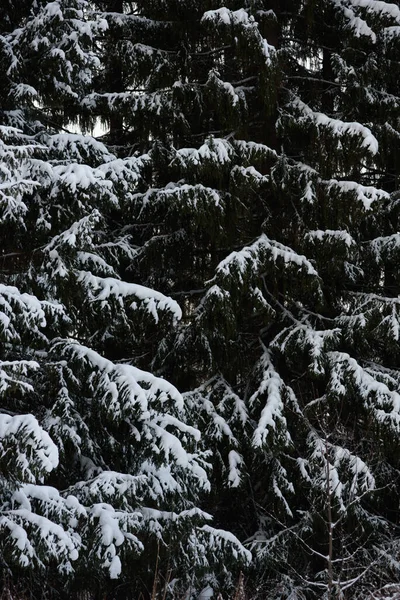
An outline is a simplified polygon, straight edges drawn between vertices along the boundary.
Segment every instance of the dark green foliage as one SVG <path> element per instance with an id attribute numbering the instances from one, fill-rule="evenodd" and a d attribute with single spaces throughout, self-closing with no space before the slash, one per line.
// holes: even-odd
<path id="1" fill-rule="evenodd" d="M 398 578 L 398 436 L 400 432 L 399 311 L 399 113 L 398 84 L 400 4 L 370 0 L 236 1 L 153 0 L 71 3 L 22 3 L 16 12 L 6 3 L 0 10 L 4 33 L 0 40 L 0 61 L 9 78 L 2 91 L 1 176 L 9 192 L 1 200 L 2 258 L 6 298 L 0 386 L 7 412 L 32 412 L 38 420 L 29 421 L 42 443 L 58 445 L 61 468 L 52 472 L 52 484 L 77 498 L 75 519 L 82 519 L 89 551 L 72 576 L 71 564 L 62 563 L 75 587 L 85 569 L 96 575 L 105 567 L 113 577 L 122 561 L 120 598 L 129 598 L 126 583 L 138 593 L 151 585 L 157 542 L 178 583 L 167 597 L 188 591 L 185 597 L 196 598 L 204 585 L 228 594 L 236 580 L 235 552 L 245 560 L 247 555 L 235 539 L 202 524 L 207 517 L 198 506 L 214 515 L 216 526 L 231 530 L 253 552 L 253 565 L 246 574 L 249 596 L 272 599 L 365 598 L 375 589 Z M 124 524 L 126 544 L 108 546 L 98 536 L 102 502 L 110 504 Z M 106 128 L 101 140 L 64 131 L 73 121 L 85 129 L 101 124 Z M 19 483 L 37 477 L 35 455 L 31 455 L 31 475 L 7 476 L 7 503 Z M 28 439 L 17 429 L 5 455 Z M 65 520 L 65 493 L 57 496 L 58 517 Z M 139 572 L 133 583 L 125 568 L 134 560 Z M 168 491 L 162 491 L 160 471 L 169 473 Z M 165 523 L 167 511 L 174 511 L 175 530 Z M 132 403 L 131 376 L 140 388 Z M 185 466 L 177 447 L 185 447 Z M 4 552 L 13 555 L 7 541 Z"/>

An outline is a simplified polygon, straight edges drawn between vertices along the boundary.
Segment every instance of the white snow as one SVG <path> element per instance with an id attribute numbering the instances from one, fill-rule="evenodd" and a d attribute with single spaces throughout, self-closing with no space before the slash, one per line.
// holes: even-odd
<path id="1" fill-rule="evenodd" d="M 242 283 L 246 272 L 258 273 L 266 262 L 277 263 L 280 259 L 286 264 L 296 265 L 300 269 L 304 269 L 308 275 L 318 277 L 318 274 L 309 260 L 303 255 L 298 254 L 290 248 L 274 240 L 270 240 L 264 233 L 252 245 L 245 247 L 239 251 L 235 251 L 230 254 L 217 266 L 216 273 L 226 277 L 235 274 Z"/>
<path id="2" fill-rule="evenodd" d="M 348 382 L 351 380 L 364 401 L 366 407 L 374 416 L 377 421 L 393 429 L 396 434 L 400 432 L 400 395 L 396 390 L 392 390 L 384 383 L 377 380 L 369 374 L 367 370 L 361 367 L 356 360 L 346 353 L 337 351 L 326 353 L 329 360 L 331 369 L 329 386 L 331 391 L 342 397 L 346 395 Z"/>
<path id="3" fill-rule="evenodd" d="M 11 443 L 13 447 L 17 445 L 20 449 L 17 462 L 22 468 L 23 474 L 31 481 L 35 481 L 35 476 L 31 469 L 30 461 L 35 462 L 35 469 L 44 472 L 49 472 L 58 466 L 58 449 L 51 439 L 47 432 L 42 429 L 34 416 L 30 414 L 11 416 L 7 414 L 0 414 L 0 450 L 6 454 L 7 445 Z"/>
<path id="4" fill-rule="evenodd" d="M 63 156 L 67 155 L 69 160 L 75 161 L 82 163 L 89 157 L 93 156 L 105 163 L 113 161 L 116 157 L 110 153 L 104 144 L 89 135 L 66 133 L 59 133 L 50 136 L 46 143 L 50 151 L 59 153 Z"/>
<path id="5" fill-rule="evenodd" d="M 372 133 L 370 129 L 359 123 L 355 122 L 346 122 L 329 117 L 323 113 L 313 111 L 312 109 L 298 98 L 296 99 L 292 101 L 292 106 L 296 108 L 308 119 L 314 122 L 314 123 L 317 128 L 324 127 L 330 130 L 333 134 L 339 138 L 344 135 L 348 135 L 352 137 L 360 137 L 362 140 L 361 147 L 366 149 L 372 156 L 378 153 L 378 141 Z"/>
<path id="6" fill-rule="evenodd" d="M 217 9 L 208 11 L 203 14 L 202 19 L 203 22 L 210 21 L 220 21 L 226 25 L 237 24 L 246 24 L 254 22 L 254 18 L 247 13 L 244 9 L 240 9 L 235 11 L 232 11 L 225 7 Z"/>
<path id="7" fill-rule="evenodd" d="M 228 96 L 229 96 L 233 107 L 237 106 L 240 101 L 240 96 L 235 89 L 231 83 L 222 80 L 219 75 L 216 71 L 211 71 L 208 79 L 207 84 L 215 85 L 219 89 Z"/>
<path id="8" fill-rule="evenodd" d="M 243 464 L 243 457 L 239 453 L 234 450 L 231 450 L 228 455 L 229 467 L 229 471 L 228 480 L 232 488 L 235 488 L 239 486 L 241 482 L 241 474 L 240 469 Z"/>
<path id="9" fill-rule="evenodd" d="M 396 34 L 397 25 L 400 24 L 400 9 L 396 4 L 378 0 L 331 0 L 342 13 L 347 21 L 348 28 L 353 32 L 356 37 L 364 36 L 369 38 L 375 45 L 377 38 L 376 34 L 363 17 L 370 15 L 373 23 L 376 18 L 389 18 L 394 20 L 393 25 L 385 29 L 385 34 L 392 35 Z"/>
<path id="10" fill-rule="evenodd" d="M 72 164 L 55 166 L 53 168 L 55 174 L 60 181 L 69 188 L 72 193 L 76 193 L 82 189 L 87 189 L 91 186 L 98 186 L 103 187 L 109 190 L 112 188 L 112 183 L 106 180 L 104 172 L 100 169 L 95 169 L 87 165 L 75 163 Z M 57 188 L 53 193 L 59 192 Z"/>
<path id="11" fill-rule="evenodd" d="M 184 164 L 188 163 L 196 166 L 208 161 L 214 164 L 219 164 L 223 165 L 231 162 L 233 153 L 233 147 L 228 141 L 220 138 L 215 138 L 211 137 L 206 140 L 204 144 L 197 149 L 193 148 L 182 148 L 177 151 L 177 158 Z"/>
<path id="12" fill-rule="evenodd" d="M 335 180 L 323 181 L 328 187 L 333 189 L 336 188 L 345 193 L 349 192 L 355 194 L 357 200 L 361 202 L 366 210 L 371 210 L 372 204 L 390 198 L 390 194 L 383 190 L 372 186 L 365 186 L 353 181 Z"/>
<path id="13" fill-rule="evenodd" d="M 117 418 L 121 418 L 122 414 L 132 413 L 135 418 L 145 423 L 159 439 L 161 446 L 167 454 L 171 453 L 180 464 L 188 465 L 188 458 L 179 439 L 168 431 L 164 427 L 172 426 L 199 441 L 200 434 L 197 429 L 179 421 L 175 416 L 160 412 L 155 412 L 155 404 L 169 401 L 178 413 L 184 409 L 184 401 L 182 396 L 174 386 L 165 380 L 127 364 L 115 364 L 100 355 L 93 350 L 75 342 L 65 342 L 64 351 L 74 355 L 100 371 L 99 390 L 103 390 L 103 400 L 108 410 Z M 140 413 L 136 411 L 140 406 Z"/>
<path id="14" fill-rule="evenodd" d="M 356 15 L 353 10 L 349 6 L 345 6 L 342 0 L 334 0 L 337 7 L 341 9 L 342 13 L 347 21 L 348 27 L 354 34 L 357 37 L 365 36 L 370 38 L 375 45 L 376 42 L 376 35 L 372 29 L 368 25 L 365 20 Z"/>
<path id="15" fill-rule="evenodd" d="M 197 600 L 209 600 L 213 597 L 214 593 L 214 591 L 210 585 L 208 585 L 204 588 L 203 588 L 197 597 Z"/>
<path id="16" fill-rule="evenodd" d="M 146 476 L 142 475 L 135 475 L 111 471 L 104 471 L 89 481 L 81 481 L 72 485 L 72 490 L 75 494 L 79 494 L 79 498 L 86 502 L 90 502 L 92 498 L 98 498 L 109 499 L 110 502 L 117 497 L 119 498 L 129 494 L 139 495 L 141 490 L 145 484 L 147 480 Z"/>
<path id="17" fill-rule="evenodd" d="M 3 511 L 0 517 L 0 528 L 8 529 L 11 536 L 15 541 L 15 544 L 22 553 L 22 558 L 23 564 L 27 565 L 34 556 L 37 560 L 35 549 L 29 538 L 25 526 L 28 530 L 32 528 L 38 532 L 41 540 L 49 557 L 54 558 L 60 561 L 64 556 L 73 561 L 78 558 L 81 541 L 79 536 L 63 529 L 63 527 L 50 519 L 35 513 L 28 509 L 22 508 L 12 510 Z"/>
<path id="18" fill-rule="evenodd" d="M 177 302 L 161 293 L 140 285 L 126 282 L 110 277 L 104 278 L 98 277 L 87 271 L 80 271 L 78 274 L 78 280 L 86 286 L 93 301 L 100 301 L 108 300 L 112 297 L 117 299 L 120 298 L 133 298 L 141 301 L 148 311 L 153 317 L 155 322 L 158 323 L 159 319 L 158 311 L 167 311 L 172 313 L 175 322 L 182 318 L 182 312 Z M 135 306 L 133 301 L 130 306 Z"/>
<path id="19" fill-rule="evenodd" d="M 388 236 L 382 236 L 374 238 L 369 244 L 374 253 L 375 259 L 377 263 L 381 263 L 382 259 L 385 255 L 392 259 L 395 255 L 396 256 L 395 252 L 400 250 L 400 233 L 396 233 Z"/>
<path id="20" fill-rule="evenodd" d="M 186 208 L 198 209 L 203 205 L 206 210 L 208 205 L 219 207 L 222 203 L 221 198 L 218 192 L 213 188 L 207 187 L 201 184 L 192 185 L 188 184 L 184 184 L 178 185 L 172 182 L 162 189 L 151 188 L 142 196 L 142 212 L 147 208 L 151 208 L 158 203 L 164 203 L 171 210 L 176 206 L 182 205 Z"/>
<path id="21" fill-rule="evenodd" d="M 253 436 L 252 443 L 255 448 L 262 447 L 266 443 L 269 432 L 269 428 L 276 431 L 277 423 L 283 427 L 284 432 L 283 439 L 289 440 L 285 435 L 286 431 L 286 419 L 283 414 L 284 410 L 284 405 L 282 393 L 286 386 L 272 364 L 270 353 L 265 349 L 258 366 L 261 373 L 262 378 L 258 388 L 249 399 L 249 405 L 253 406 L 260 403 L 264 405 L 257 423 Z"/>
<path id="22" fill-rule="evenodd" d="M 206 533 L 209 537 L 211 545 L 215 544 L 217 545 L 226 544 L 230 547 L 232 552 L 235 557 L 241 556 L 247 563 L 250 563 L 252 559 L 252 555 L 250 551 L 248 551 L 232 533 L 224 530 L 214 528 L 208 525 L 204 525 L 199 528 L 199 531 Z"/>
<path id="23" fill-rule="evenodd" d="M 337 241 L 342 241 L 349 248 L 357 243 L 347 231 L 343 230 L 311 230 L 307 233 L 305 237 L 313 240 L 317 240 L 323 242 L 325 239 Z"/>
<path id="24" fill-rule="evenodd" d="M 352 6 L 366 9 L 370 13 L 374 15 L 376 14 L 381 17 L 387 16 L 392 18 L 400 24 L 400 9 L 398 5 L 384 1 L 378 0 L 350 0 Z"/>
<path id="25" fill-rule="evenodd" d="M 258 25 L 253 16 L 248 14 L 247 11 L 242 8 L 232 11 L 225 7 L 220 7 L 222 8 L 207 11 L 202 15 L 201 23 L 209 24 L 217 26 L 221 24 L 226 27 L 234 27 L 236 35 L 240 35 L 243 31 L 243 37 L 257 43 L 259 49 L 267 65 L 271 64 L 272 57 L 275 52 L 275 48 L 269 44 L 261 35 L 258 29 Z"/>

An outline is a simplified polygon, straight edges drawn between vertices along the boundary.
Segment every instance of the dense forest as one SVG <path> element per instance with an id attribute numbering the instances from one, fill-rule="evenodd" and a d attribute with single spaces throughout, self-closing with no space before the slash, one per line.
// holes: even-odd
<path id="1" fill-rule="evenodd" d="M 394 597 L 400 590 L 400 2 L 370 0 L 90 0 L 0 0 L 0 484 L 0 596 L 2 600 L 363 600 Z"/>

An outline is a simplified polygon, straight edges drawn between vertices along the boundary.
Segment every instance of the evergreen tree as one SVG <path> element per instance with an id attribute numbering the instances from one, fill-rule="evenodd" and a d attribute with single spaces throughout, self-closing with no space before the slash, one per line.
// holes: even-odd
<path id="1" fill-rule="evenodd" d="M 178 390 L 166 380 L 138 367 L 140 354 L 146 367 L 166 334 L 183 317 L 178 303 L 160 292 L 122 279 L 126 265 L 136 255 L 132 238 L 124 228 L 124 216 L 137 190 L 143 187 L 150 157 L 145 154 L 119 158 L 92 136 L 71 133 L 68 129 L 75 120 L 84 126 L 92 119 L 84 103 L 102 70 L 96 47 L 108 26 L 85 1 L 62 2 L 30 2 L 14 13 L 12 4 L 3 6 L 0 62 L 7 79 L 2 94 L 0 213 L 1 242 L 0 327 L 0 448 L 1 452 L 0 551 L 3 589 L 45 597 L 60 597 L 66 585 L 65 598 L 86 592 L 96 594 L 115 586 L 111 580 L 120 578 L 119 587 L 126 582 L 133 597 L 153 584 L 157 553 L 166 561 L 176 589 L 187 590 L 188 598 L 195 594 L 203 576 L 219 572 L 228 556 L 246 564 L 250 555 L 233 535 L 210 526 L 210 515 L 199 508 L 199 496 L 209 490 L 209 455 L 199 444 L 200 436 Z M 134 581 L 126 567 L 135 564 Z"/>
<path id="2" fill-rule="evenodd" d="M 123 142 L 150 156 L 146 187 L 137 190 L 130 203 L 126 228 L 138 244 L 129 268 L 132 278 L 178 299 L 184 311 L 180 324 L 159 346 L 151 364 L 181 388 L 207 448 L 213 447 L 214 485 L 209 502 L 224 525 L 232 528 L 252 546 L 258 571 L 266 575 L 253 586 L 267 584 L 269 598 L 362 597 L 383 581 L 398 577 L 396 521 L 398 454 L 395 447 L 399 424 L 398 285 L 397 253 L 398 235 L 397 163 L 399 100 L 397 92 L 399 5 L 367 0 L 327 0 L 285 3 L 263 0 L 245 3 L 155 1 L 124 3 L 120 13 L 101 13 L 112 29 L 112 40 L 119 40 L 109 64 L 118 65 L 118 85 L 108 90 L 102 82 L 86 104 L 110 122 L 118 115 Z"/>
<path id="3" fill-rule="evenodd" d="M 252 550 L 254 561 L 248 583 L 249 593 L 260 598 L 361 598 L 399 577 L 397 521 L 399 402 L 398 140 L 399 4 L 375 0 L 227 1 L 224 7 L 213 0 L 82 1 L 44 3 L 38 0 L 1 6 L 0 63 L 7 78 L 2 90 L 1 171 L 0 391 L 3 409 L 0 417 L 1 477 L 0 549 L 6 578 L 33 572 L 32 567 L 50 565 L 47 589 L 69 574 L 72 588 L 94 592 L 111 578 L 121 577 L 120 596 L 126 598 L 152 586 L 157 554 L 173 584 L 164 588 L 170 596 L 186 591 L 186 597 L 209 597 L 224 577 L 224 591 L 234 582 L 234 557 L 249 560 L 249 554 L 233 535 L 207 525 L 209 511 L 216 515 L 216 526 L 231 530 Z M 107 125 L 103 141 L 66 131 L 72 122 L 87 129 L 99 120 Z M 136 571 L 132 577 L 126 569 L 133 559 Z"/>

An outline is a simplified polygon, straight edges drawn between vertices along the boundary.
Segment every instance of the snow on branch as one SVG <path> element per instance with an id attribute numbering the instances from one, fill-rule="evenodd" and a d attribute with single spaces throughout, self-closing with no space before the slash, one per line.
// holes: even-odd
<path id="1" fill-rule="evenodd" d="M 205 451 L 207 452 L 216 447 L 224 463 L 227 476 L 227 482 L 230 487 L 236 487 L 240 485 L 245 467 L 243 459 L 239 453 L 240 443 L 240 437 L 249 426 L 248 409 L 243 399 L 237 395 L 229 384 L 220 376 L 216 376 L 194 390 L 183 394 L 188 413 L 192 415 L 196 425 L 201 431 L 205 431 L 208 442 Z"/>
<path id="2" fill-rule="evenodd" d="M 240 198 L 240 195 L 248 195 L 250 189 L 253 193 L 262 194 L 263 190 L 270 180 L 270 174 L 263 175 L 253 166 L 244 167 L 244 166 L 235 165 L 232 169 L 230 173 L 231 182 L 230 187 L 233 193 L 237 194 Z"/>
<path id="3" fill-rule="evenodd" d="M 55 468 L 58 464 L 58 450 L 46 431 L 42 429 L 34 416 L 30 414 L 12 416 L 5 414 L 0 414 L 0 458 L 1 472 L 12 473 L 15 479 L 33 483 Z"/>
<path id="4" fill-rule="evenodd" d="M 293 513 L 290 507 L 289 502 L 286 496 L 293 496 L 295 489 L 293 484 L 289 477 L 288 471 L 282 464 L 279 459 L 275 458 L 272 461 L 272 467 L 271 490 L 282 506 L 286 514 L 291 518 L 293 518 Z"/>
<path id="5" fill-rule="evenodd" d="M 376 328 L 376 330 L 383 334 L 387 333 L 393 342 L 398 343 L 400 340 L 400 316 L 398 307 L 395 305 L 393 305 L 390 312 L 382 318 L 379 324 Z"/>
<path id="6" fill-rule="evenodd" d="M 107 29 L 107 22 L 102 18 L 89 19 L 86 0 L 75 0 L 72 4 L 66 5 L 62 2 L 54 1 L 40 5 L 36 3 L 24 21 L 24 26 L 16 28 L 5 36 L 9 46 L 13 52 L 7 72 L 8 76 L 20 79 L 28 75 L 24 72 L 28 56 L 31 62 L 33 56 L 40 61 L 46 55 L 46 63 L 50 57 L 52 64 L 52 70 L 46 75 L 41 71 L 41 77 L 37 78 L 38 85 L 47 86 L 51 80 L 52 91 L 61 98 L 76 101 L 79 97 L 81 90 L 86 89 L 92 81 L 95 72 L 99 67 L 99 59 L 92 47 L 94 38 Z M 28 100 L 33 91 L 26 86 L 20 92 L 24 92 L 23 99 Z"/>
<path id="7" fill-rule="evenodd" d="M 132 432 L 132 443 L 142 444 L 143 448 L 150 446 L 158 461 L 164 456 L 164 462 L 171 463 L 193 474 L 195 478 L 207 483 L 204 469 L 200 469 L 195 455 L 188 452 L 184 447 L 200 440 L 200 431 L 184 422 L 184 400 L 176 388 L 165 380 L 127 364 L 115 364 L 92 350 L 73 341 L 59 341 L 54 346 L 53 351 L 74 360 L 73 368 L 86 371 L 91 391 L 99 408 L 110 421 L 116 423 L 129 422 Z"/>
<path id="8" fill-rule="evenodd" d="M 400 394 L 395 390 L 391 390 L 386 383 L 378 380 L 374 377 L 353 358 L 346 353 L 336 351 L 327 353 L 330 370 L 330 378 L 328 388 L 328 393 L 336 397 L 344 397 L 349 394 L 349 385 L 353 386 L 363 403 L 365 407 L 373 416 L 377 422 L 387 427 L 397 436 L 400 431 Z"/>
<path id="9" fill-rule="evenodd" d="M 268 437 L 271 430 L 281 437 L 285 444 L 290 443 L 290 435 L 287 429 L 286 419 L 284 415 L 285 406 L 284 403 L 284 395 L 294 392 L 287 387 L 274 367 L 271 360 L 270 354 L 266 348 L 257 366 L 261 376 L 261 380 L 258 388 L 249 399 L 249 404 L 252 409 L 252 414 L 256 405 L 262 405 L 263 407 L 254 432 L 252 442 L 253 446 L 257 448 L 267 444 Z"/>
<path id="10" fill-rule="evenodd" d="M 26 337 L 34 338 L 37 342 L 46 342 L 46 337 L 43 331 L 47 324 L 47 322 L 50 318 L 57 320 L 66 319 L 65 308 L 57 302 L 44 301 L 40 301 L 37 297 L 27 293 L 21 293 L 19 289 L 14 286 L 8 286 L 0 283 L 0 340 L 4 342 L 13 343 L 19 343 Z"/>
<path id="11" fill-rule="evenodd" d="M 303 118 L 313 123 L 317 129 L 326 129 L 330 131 L 332 135 L 339 138 L 343 136 L 348 136 L 361 139 L 361 148 L 365 149 L 372 155 L 378 154 L 378 141 L 372 133 L 370 129 L 357 122 L 346 122 L 329 117 L 323 113 L 313 111 L 310 107 L 298 98 L 295 98 L 291 103 L 292 107 L 299 111 Z"/>
<path id="12" fill-rule="evenodd" d="M 242 479 L 242 473 L 244 466 L 244 462 L 243 458 L 239 453 L 234 450 L 230 450 L 228 457 L 229 465 L 229 469 L 228 480 L 230 487 L 235 488 L 240 486 Z"/>
<path id="13" fill-rule="evenodd" d="M 235 11 L 232 11 L 225 7 L 217 9 L 208 11 L 203 15 L 202 19 L 204 22 L 208 21 L 224 23 L 222 24 L 227 25 L 233 25 L 242 24 L 246 25 L 250 23 L 254 23 L 254 18 L 247 13 L 244 9 L 240 9 Z"/>
<path id="14" fill-rule="evenodd" d="M 186 168 L 190 166 L 198 167 L 199 165 L 206 164 L 210 164 L 211 166 L 231 164 L 234 153 L 234 148 L 227 140 L 210 136 L 210 137 L 205 140 L 204 144 L 197 149 L 193 148 L 182 148 L 177 151 L 175 160 L 177 161 Z"/>
<path id="15" fill-rule="evenodd" d="M 346 448 L 339 446 L 329 445 L 334 449 L 335 465 L 338 468 L 343 465 L 347 468 L 352 477 L 348 484 L 348 489 L 350 497 L 355 495 L 364 493 L 366 491 L 375 489 L 376 485 L 375 479 L 369 467 L 359 456 L 355 455 Z"/>
<path id="16" fill-rule="evenodd" d="M 21 293 L 15 286 L 7 286 L 0 283 L 0 335 L 3 340 L 9 342 L 15 342 L 20 341 L 21 336 L 17 328 L 27 331 L 32 330 L 40 334 L 38 329 L 45 327 L 46 323 L 45 314 L 41 302 L 34 296 L 25 293 Z"/>
<path id="17" fill-rule="evenodd" d="M 159 319 L 159 311 L 165 311 L 171 313 L 175 322 L 179 321 L 182 317 L 182 312 L 177 302 L 161 293 L 140 285 L 131 283 L 127 283 L 111 277 L 104 278 L 98 277 L 89 272 L 84 271 L 80 271 L 78 275 L 78 281 L 82 283 L 89 293 L 89 298 L 94 302 L 102 302 L 107 301 L 111 298 L 118 300 L 122 300 L 126 298 L 131 300 L 130 307 L 136 309 L 136 301 L 140 301 L 158 324 Z"/>
<path id="18" fill-rule="evenodd" d="M 191 535 L 189 539 L 190 552 L 198 553 L 198 548 L 200 548 L 204 545 L 207 547 L 212 549 L 216 557 L 226 556 L 225 552 L 229 551 L 229 552 L 235 560 L 239 560 L 245 564 L 250 564 L 252 557 L 251 552 L 247 550 L 233 534 L 224 530 L 214 528 L 209 525 L 204 525 L 201 527 L 197 528 L 196 533 Z"/>
<path id="19" fill-rule="evenodd" d="M 361 202 L 366 210 L 371 210 L 373 204 L 383 200 L 386 200 L 390 198 L 390 194 L 383 190 L 372 186 L 364 186 L 356 182 L 350 181 L 340 181 L 332 179 L 328 181 L 322 181 L 322 183 L 327 185 L 328 189 L 337 190 L 341 193 L 349 193 L 354 194 L 357 200 Z"/>
<path id="20" fill-rule="evenodd" d="M 104 144 L 89 135 L 66 133 L 64 132 L 51 135 L 46 140 L 46 145 L 52 155 L 63 160 L 67 156 L 70 161 L 78 163 L 90 164 L 90 162 L 109 163 L 117 158 L 108 150 Z"/>
<path id="21" fill-rule="evenodd" d="M 97 371 L 101 376 L 99 382 L 98 389 L 103 389 L 105 408 L 116 418 L 120 418 L 124 411 L 135 414 L 138 409 L 139 420 L 149 419 L 149 403 L 157 399 L 163 403 L 170 399 L 178 410 L 183 410 L 183 398 L 176 388 L 165 380 L 127 364 L 115 364 L 91 349 L 73 341 L 60 341 L 55 344 L 54 348 L 62 350 L 63 354 L 73 357 L 82 363 Z"/>
<path id="22" fill-rule="evenodd" d="M 146 476 L 146 481 L 145 496 L 152 502 L 163 503 L 171 493 L 180 495 L 185 488 L 190 495 L 195 494 L 199 489 L 210 492 L 210 484 L 207 474 L 210 468 L 210 464 L 206 460 L 209 453 L 203 451 L 195 453 L 186 453 L 190 461 L 181 469 L 177 469 L 173 461 L 167 461 L 163 464 L 156 465 L 154 459 L 144 460 L 140 466 L 139 474 Z M 153 447 L 156 459 L 158 463 L 160 462 L 157 450 Z"/>
<path id="23" fill-rule="evenodd" d="M 52 197 L 56 197 L 65 187 L 71 194 L 84 193 L 90 188 L 102 194 L 115 205 L 118 205 L 118 201 L 112 190 L 112 182 L 107 180 L 104 171 L 99 168 L 93 168 L 88 165 L 75 163 L 71 163 L 67 165 L 57 165 L 53 167 L 55 178 L 52 186 L 51 193 Z"/>
<path id="24" fill-rule="evenodd" d="M 393 19 L 400 24 L 400 9 L 398 5 L 384 1 L 378 0 L 350 0 L 351 6 L 358 8 L 366 9 L 366 12 L 371 14 L 375 16 L 384 17 L 388 17 Z"/>
<path id="25" fill-rule="evenodd" d="M 347 23 L 347 28 L 357 37 L 368 37 L 374 45 L 377 40 L 377 35 L 363 17 L 372 16 L 372 22 L 376 22 L 376 18 L 384 20 L 386 26 L 388 19 L 391 24 L 383 30 L 386 36 L 398 35 L 398 26 L 400 23 L 400 9 L 396 4 L 378 0 L 332 0 L 334 4 L 342 13 Z"/>
<path id="26" fill-rule="evenodd" d="M 344 0 L 333 0 L 334 4 L 339 8 L 343 15 L 347 23 L 347 28 L 357 37 L 365 36 L 371 39 L 372 43 L 376 44 L 376 35 L 373 30 L 369 26 L 365 20 L 356 15 L 351 5 L 355 6 L 355 2 L 351 0 L 345 4 Z"/>
<path id="27" fill-rule="evenodd" d="M 355 246 L 356 242 L 348 232 L 344 230 L 312 230 L 306 233 L 305 238 L 313 242 L 324 242 L 325 240 L 332 244 L 337 243 L 342 243 L 348 248 Z"/>
<path id="28" fill-rule="evenodd" d="M 388 260 L 398 259 L 400 252 L 400 233 L 396 233 L 388 236 L 382 236 L 374 238 L 369 244 L 372 250 L 373 255 L 375 260 L 378 264 L 382 264 L 385 259 Z"/>
<path id="29" fill-rule="evenodd" d="M 325 371 L 325 358 L 326 352 L 337 346 L 340 339 L 341 332 L 340 328 L 321 330 L 316 329 L 307 322 L 302 322 L 298 321 L 282 330 L 272 342 L 270 347 L 293 358 L 298 353 L 307 353 L 311 361 L 309 367 L 315 375 L 322 375 Z"/>
<path id="30" fill-rule="evenodd" d="M 314 483 L 324 494 L 327 484 L 327 476 L 329 471 L 329 492 L 337 501 L 339 505 L 339 510 L 343 513 L 347 510 L 348 506 L 366 493 L 375 489 L 376 485 L 375 479 L 368 465 L 358 456 L 345 447 L 336 445 L 318 434 L 314 429 L 308 436 L 309 447 L 312 451 L 307 465 L 311 471 L 305 476 L 309 480 L 310 474 Z M 326 467 L 329 460 L 329 468 Z"/>
<path id="31" fill-rule="evenodd" d="M 232 141 L 233 146 L 238 153 L 244 158 L 247 164 L 251 165 L 258 160 L 263 159 L 276 159 L 278 156 L 277 152 L 273 149 L 263 144 L 254 142 L 253 141 L 237 140 L 236 139 Z"/>
<path id="32" fill-rule="evenodd" d="M 161 189 L 157 189 L 151 188 L 143 195 L 141 200 L 142 208 L 139 216 L 154 212 L 160 205 L 165 207 L 168 216 L 176 214 L 179 209 L 179 214 L 189 213 L 192 215 L 194 210 L 198 213 L 203 212 L 209 214 L 208 211 L 213 210 L 218 212 L 222 212 L 224 203 L 223 198 L 215 189 L 198 184 L 196 185 L 184 184 L 178 185 L 172 182 Z"/>
<path id="33" fill-rule="evenodd" d="M 245 99 L 242 90 L 239 88 L 235 88 L 230 82 L 224 81 L 220 78 L 219 72 L 215 70 L 211 70 L 209 73 L 208 78 L 206 83 L 207 87 L 215 93 L 222 100 L 226 100 L 228 105 L 237 110 L 240 106 L 241 100 L 245 102 Z"/>
<path id="34" fill-rule="evenodd" d="M 51 270 L 51 278 L 58 277 L 65 278 L 70 275 L 70 258 L 71 251 L 78 250 L 82 248 L 92 248 L 94 244 L 94 238 L 96 234 L 96 226 L 102 221 L 102 216 L 98 210 L 94 209 L 91 213 L 72 224 L 68 229 L 53 237 L 49 244 L 43 248 L 43 253 L 47 260 L 45 267 Z"/>
<path id="35" fill-rule="evenodd" d="M 379 334 L 385 342 L 393 342 L 397 344 L 400 338 L 400 299 L 395 297 L 387 297 L 376 294 L 352 293 L 349 297 L 351 301 L 349 313 L 340 315 L 337 319 L 337 323 L 343 327 L 345 334 L 351 338 L 356 337 L 360 330 L 367 328 L 368 324 L 372 326 L 374 335 Z"/>
<path id="36" fill-rule="evenodd" d="M 56 561 L 59 570 L 69 574 L 73 569 L 70 561 L 76 561 L 82 548 L 82 537 L 77 531 L 79 522 L 87 518 L 87 511 L 74 496 L 62 497 L 54 487 L 26 484 L 19 487 L 12 496 L 12 506 L 0 513 L 0 527 L 8 529 L 13 552 L 21 566 L 38 566 L 43 567 L 51 561 Z"/>
<path id="37" fill-rule="evenodd" d="M 146 475 L 134 475 L 112 471 L 104 471 L 95 477 L 87 481 L 81 481 L 74 484 L 68 490 L 68 492 L 79 498 L 80 502 L 87 505 L 97 502 L 103 501 L 112 502 L 118 501 L 126 504 L 133 495 L 137 500 L 141 498 L 147 479 Z"/>
<path id="38" fill-rule="evenodd" d="M 13 127 L 7 127 L 1 124 L 0 132 L 0 224 L 5 224 L 14 222 L 18 222 L 24 227 L 24 217 L 28 211 L 28 207 L 24 200 L 24 194 L 30 194 L 40 185 L 33 175 L 30 171 L 30 166 L 32 162 L 32 154 L 36 151 L 41 149 L 41 146 L 34 140 L 28 136 L 24 135 L 21 130 Z"/>
<path id="39" fill-rule="evenodd" d="M 138 554 L 145 548 L 142 543 L 133 531 L 140 530 L 140 522 L 142 519 L 142 515 L 140 511 L 131 511 L 127 512 L 116 510 L 112 505 L 105 503 L 97 503 L 92 506 L 89 511 L 89 516 L 94 533 L 95 538 L 93 548 L 91 548 L 90 554 L 94 554 L 100 562 L 102 568 L 107 569 L 110 579 L 117 579 L 121 573 L 122 569 L 122 565 L 121 560 L 117 553 L 117 548 L 121 546 L 125 543 Z"/>
<path id="40" fill-rule="evenodd" d="M 233 11 L 225 7 L 208 11 L 204 13 L 200 23 L 217 29 L 221 29 L 221 27 L 233 32 L 235 36 L 239 36 L 253 45 L 260 53 L 266 66 L 270 66 L 275 55 L 275 48 L 269 44 L 262 36 L 258 28 L 258 25 L 253 16 L 248 14 L 243 8 Z"/>
<path id="41" fill-rule="evenodd" d="M 129 198 L 133 195 L 132 191 L 141 179 L 143 170 L 149 164 L 151 159 L 149 154 L 145 154 L 137 157 L 117 158 L 108 161 L 104 161 L 104 164 L 99 165 L 98 170 L 104 173 L 107 181 L 111 181 L 116 189 L 116 190 L 121 189 Z M 124 202 L 121 198 L 120 202 Z"/>
<path id="42" fill-rule="evenodd" d="M 217 276 L 224 278 L 237 278 L 242 285 L 248 277 L 262 272 L 268 263 L 275 266 L 283 265 L 291 267 L 303 272 L 307 275 L 318 279 L 318 274 L 311 262 L 304 256 L 298 254 L 290 248 L 276 241 L 270 239 L 263 233 L 252 245 L 245 247 L 239 251 L 235 251 L 230 254 L 222 261 L 218 265 L 216 271 Z"/>
<path id="43" fill-rule="evenodd" d="M 14 361 L 0 361 L 0 396 L 4 395 L 9 390 L 13 390 L 17 389 L 22 393 L 32 392 L 33 388 L 27 379 L 28 372 L 37 370 L 39 368 L 39 364 L 35 361 L 23 360 L 16 360 Z"/>
<path id="44" fill-rule="evenodd" d="M 54 521 L 25 508 L 18 508 L 0 512 L 0 529 L 7 531 L 7 542 L 11 545 L 13 552 L 21 566 L 25 567 L 29 566 L 33 567 L 37 566 L 44 567 L 44 560 L 56 560 L 61 571 L 71 572 L 73 570 L 70 562 L 78 558 L 78 550 L 81 545 L 80 537 L 77 533 L 65 529 Z"/>

